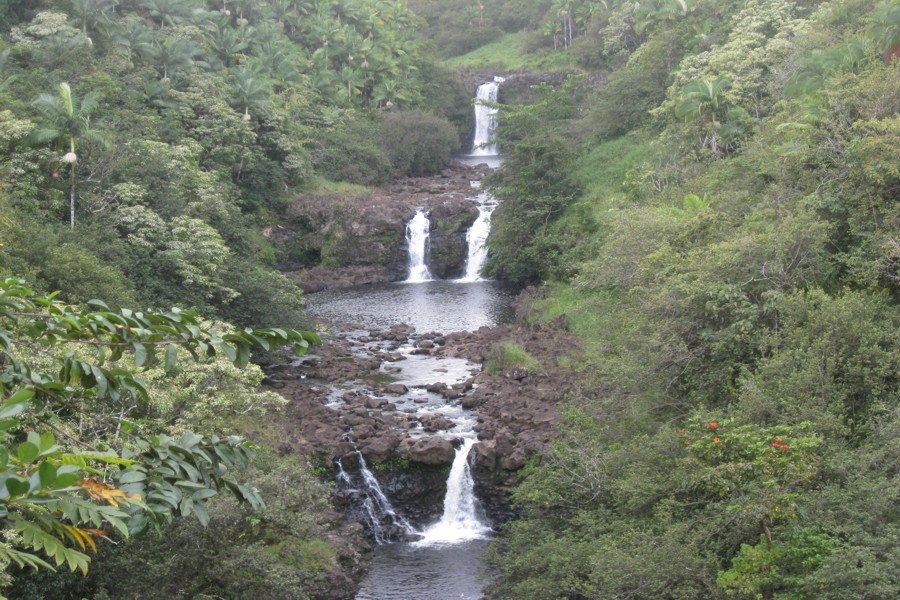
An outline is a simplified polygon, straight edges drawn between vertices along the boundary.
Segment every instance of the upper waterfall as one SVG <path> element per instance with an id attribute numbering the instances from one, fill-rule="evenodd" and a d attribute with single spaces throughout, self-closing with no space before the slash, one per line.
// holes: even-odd
<path id="1" fill-rule="evenodd" d="M 474 106 L 475 116 L 475 132 L 471 156 L 495 156 L 499 154 L 498 145 L 493 140 L 496 123 L 497 108 L 484 105 L 485 102 L 496 103 L 498 96 L 499 86 L 506 79 L 497 75 L 494 80 L 483 84 L 478 87 Z"/>

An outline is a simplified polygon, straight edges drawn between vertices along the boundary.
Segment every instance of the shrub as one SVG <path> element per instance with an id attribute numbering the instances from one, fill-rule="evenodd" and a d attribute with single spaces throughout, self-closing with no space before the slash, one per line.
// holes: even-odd
<path id="1" fill-rule="evenodd" d="M 397 175 L 420 176 L 436 174 L 449 163 L 451 154 L 459 148 L 459 137 L 453 125 L 445 119 L 420 110 L 392 112 L 385 117 L 382 145 L 394 168 Z"/>
<path id="2" fill-rule="evenodd" d="M 519 368 L 523 368 L 532 374 L 540 373 L 542 370 L 541 364 L 524 347 L 517 343 L 512 341 L 504 341 L 498 345 L 494 346 L 488 354 L 485 361 L 484 368 L 487 372 L 495 375 L 505 373 L 513 369 Z"/>

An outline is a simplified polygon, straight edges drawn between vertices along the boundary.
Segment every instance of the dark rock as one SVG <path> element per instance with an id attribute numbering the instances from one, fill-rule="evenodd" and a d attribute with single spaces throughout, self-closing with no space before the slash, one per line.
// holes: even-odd
<path id="1" fill-rule="evenodd" d="M 449 430 L 454 426 L 454 422 L 445 416 L 432 413 L 420 416 L 419 420 L 426 432 L 433 432 Z"/>
<path id="2" fill-rule="evenodd" d="M 408 458 L 413 461 L 429 465 L 438 465 L 450 463 L 456 454 L 452 443 L 448 440 L 442 438 L 430 437 L 416 440 L 408 449 Z"/>
<path id="3" fill-rule="evenodd" d="M 408 387 L 402 384 L 398 383 L 392 383 L 385 386 L 385 392 L 396 395 L 403 395 L 409 392 Z"/>
<path id="4" fill-rule="evenodd" d="M 518 381 L 525 379 L 529 374 L 527 369 L 523 367 L 516 367 L 507 372 L 503 375 L 508 379 L 512 379 Z"/>

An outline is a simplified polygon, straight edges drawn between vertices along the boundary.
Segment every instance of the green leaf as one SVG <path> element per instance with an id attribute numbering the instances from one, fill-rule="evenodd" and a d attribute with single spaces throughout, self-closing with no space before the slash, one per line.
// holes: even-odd
<path id="1" fill-rule="evenodd" d="M 205 505 L 195 503 L 193 506 L 193 511 L 196 516 L 201 524 L 205 527 L 208 525 L 210 519 L 208 511 Z"/>
<path id="2" fill-rule="evenodd" d="M 12 424 L 5 427 L 0 426 L 0 429 L 7 429 L 13 425 L 17 424 L 19 421 L 11 418 L 25 411 L 28 405 L 22 402 L 0 408 L 0 419 L 8 419 Z"/>
<path id="3" fill-rule="evenodd" d="M 17 455 L 20 463 L 24 464 L 28 464 L 34 461 L 40 453 L 38 446 L 32 442 L 26 441 L 19 445 L 17 449 Z"/>
<path id="4" fill-rule="evenodd" d="M 35 391 L 29 388 L 25 388 L 18 391 L 9 398 L 4 402 L 4 406 L 7 406 L 26 401 L 31 399 L 35 395 Z"/>
<path id="5" fill-rule="evenodd" d="M 55 466 L 49 462 L 45 461 L 40 466 L 38 470 L 40 484 L 42 488 L 49 488 L 53 485 L 57 478 L 57 470 Z"/>
<path id="6" fill-rule="evenodd" d="M 139 368 L 144 366 L 147 360 L 148 355 L 147 350 L 145 345 L 137 342 L 134 342 L 132 345 L 134 349 L 134 354 L 135 366 Z"/>
<path id="7" fill-rule="evenodd" d="M 45 454 L 51 451 L 56 449 L 55 438 L 51 432 L 46 432 L 40 436 L 39 445 L 38 443 L 39 449 L 41 454 Z"/>
<path id="8" fill-rule="evenodd" d="M 177 359 L 177 348 L 174 344 L 167 347 L 165 355 L 165 372 L 171 372 L 176 365 Z"/>
<path id="9" fill-rule="evenodd" d="M 147 474 L 143 472 L 135 470 L 129 470 L 124 472 L 118 479 L 120 484 L 127 484 L 139 482 L 147 480 Z"/>
<path id="10" fill-rule="evenodd" d="M 58 490 L 70 487 L 71 486 L 82 479 L 81 475 L 76 473 L 64 473 L 60 474 L 58 470 L 54 489 Z"/>
<path id="11" fill-rule="evenodd" d="M 28 494 L 31 488 L 29 482 L 23 478 L 16 476 L 11 476 L 5 480 L 5 486 L 11 498 Z"/>

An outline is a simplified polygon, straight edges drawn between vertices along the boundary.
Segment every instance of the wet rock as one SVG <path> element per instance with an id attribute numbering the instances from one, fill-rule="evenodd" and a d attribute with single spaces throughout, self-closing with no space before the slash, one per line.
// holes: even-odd
<path id="1" fill-rule="evenodd" d="M 428 465 L 438 465 L 450 463 L 455 455 L 455 450 L 451 441 L 442 438 L 430 437 L 417 439 L 408 447 L 407 456 L 410 460 Z"/>
<path id="2" fill-rule="evenodd" d="M 395 395 L 403 395 L 408 393 L 409 389 L 406 385 L 399 383 L 393 383 L 385 386 L 384 391 L 388 393 Z"/>
<path id="3" fill-rule="evenodd" d="M 480 405 L 480 400 L 478 396 L 473 395 L 469 395 L 462 398 L 461 405 L 463 409 L 470 410 L 476 408 Z"/>
<path id="4" fill-rule="evenodd" d="M 449 430 L 454 427 L 454 422 L 445 416 L 432 413 L 420 416 L 419 420 L 426 432 L 433 432 Z"/>
<path id="5" fill-rule="evenodd" d="M 376 409 L 385 407 L 389 404 L 388 400 L 384 399 L 385 398 L 366 397 L 365 406 L 370 409 Z"/>
<path id="6" fill-rule="evenodd" d="M 452 387 L 448 387 L 440 391 L 441 395 L 448 400 L 452 400 L 457 399 L 463 396 L 463 392 L 460 390 Z"/>

